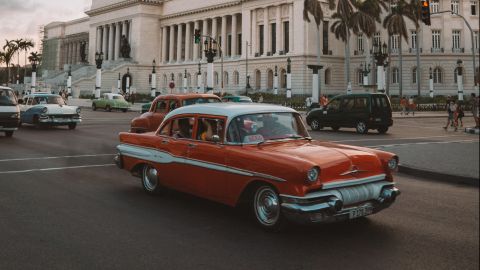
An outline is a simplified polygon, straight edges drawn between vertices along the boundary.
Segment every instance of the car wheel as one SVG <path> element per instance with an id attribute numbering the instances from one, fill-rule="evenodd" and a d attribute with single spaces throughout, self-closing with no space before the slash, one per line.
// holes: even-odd
<path id="1" fill-rule="evenodd" d="M 388 130 L 389 128 L 385 126 L 381 127 L 380 127 L 377 129 L 380 134 L 385 134 Z"/>
<path id="2" fill-rule="evenodd" d="M 317 131 L 321 129 L 322 129 L 322 127 L 319 120 L 317 118 L 313 118 L 311 121 L 310 126 L 312 130 Z"/>
<path id="3" fill-rule="evenodd" d="M 366 123 L 363 121 L 358 121 L 356 125 L 356 129 L 357 133 L 361 134 L 365 134 L 369 131 L 368 130 Z"/>
<path id="4" fill-rule="evenodd" d="M 284 219 L 281 212 L 281 204 L 280 199 L 278 194 L 271 186 L 267 185 L 260 185 L 256 190 L 253 197 L 253 210 L 256 221 L 261 227 L 267 230 L 272 231 L 278 231 L 283 227 L 284 223 Z"/>
<path id="5" fill-rule="evenodd" d="M 105 108 L 105 111 L 111 112 L 111 108 L 108 104 Z"/>
<path id="6" fill-rule="evenodd" d="M 97 107 L 95 103 L 93 103 L 92 106 L 92 110 L 95 111 L 97 110 Z"/>
<path id="7" fill-rule="evenodd" d="M 68 124 L 69 131 L 70 130 L 74 130 L 76 128 L 77 124 L 75 123 L 72 123 Z"/>
<path id="8" fill-rule="evenodd" d="M 341 128 L 338 126 L 333 126 L 331 127 L 333 131 L 337 131 Z"/>
<path id="9" fill-rule="evenodd" d="M 8 137 L 12 137 L 14 132 L 15 131 L 5 131 L 5 136 Z"/>
<path id="10" fill-rule="evenodd" d="M 143 168 L 142 173 L 142 184 L 145 191 L 150 194 L 153 194 L 158 192 L 160 188 L 158 180 L 158 174 L 157 170 L 153 167 L 149 165 L 145 165 Z"/>
<path id="11" fill-rule="evenodd" d="M 128 110 L 129 109 L 122 109 L 122 112 L 126 113 Z"/>

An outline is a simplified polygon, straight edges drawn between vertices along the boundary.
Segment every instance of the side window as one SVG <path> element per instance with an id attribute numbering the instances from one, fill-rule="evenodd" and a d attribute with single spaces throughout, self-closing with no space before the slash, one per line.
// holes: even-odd
<path id="1" fill-rule="evenodd" d="M 158 113 L 166 113 L 167 111 L 167 101 L 163 100 L 161 100 L 157 102 L 155 112 Z"/>
<path id="2" fill-rule="evenodd" d="M 369 100 L 365 97 L 356 97 L 355 99 L 354 110 L 357 111 L 363 111 L 367 109 L 368 101 Z"/>
<path id="3" fill-rule="evenodd" d="M 172 136 L 176 138 L 181 138 L 192 139 L 192 133 L 195 120 L 193 117 L 189 117 L 185 118 L 177 118 L 172 121 Z"/>
<path id="4" fill-rule="evenodd" d="M 338 111 L 340 107 L 340 100 L 342 99 L 336 98 L 338 99 L 333 99 L 327 106 L 328 110 L 334 111 Z"/>
<path id="5" fill-rule="evenodd" d="M 158 134 L 158 135 L 165 136 L 170 136 L 171 122 L 170 120 L 169 122 L 164 125 Z"/>
<path id="6" fill-rule="evenodd" d="M 176 109 L 177 107 L 177 101 L 175 100 L 170 100 L 169 103 L 169 111 L 172 111 Z"/>
<path id="7" fill-rule="evenodd" d="M 33 103 L 34 99 L 32 98 L 28 98 L 26 102 L 26 105 L 33 105 Z"/>
<path id="8" fill-rule="evenodd" d="M 342 100 L 342 110 L 347 111 L 352 111 L 354 107 L 354 98 L 352 97 L 347 97 Z"/>
<path id="9" fill-rule="evenodd" d="M 212 141 L 212 137 L 213 135 L 217 135 L 220 137 L 220 141 L 223 141 L 224 137 L 224 127 L 225 123 L 223 119 L 203 118 L 199 118 L 197 127 L 196 138 L 197 140 L 208 141 Z"/>

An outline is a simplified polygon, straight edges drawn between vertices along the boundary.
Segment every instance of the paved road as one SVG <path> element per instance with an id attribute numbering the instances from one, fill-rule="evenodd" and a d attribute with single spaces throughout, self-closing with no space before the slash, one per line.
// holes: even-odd
<path id="1" fill-rule="evenodd" d="M 158 196 L 148 196 L 142 191 L 139 180 L 111 165 L 117 138 L 117 132 L 128 129 L 129 119 L 137 114 L 85 112 L 86 121 L 73 132 L 63 128 L 47 129 L 22 128 L 13 139 L 0 138 L 0 269 L 321 269 L 479 269 L 479 189 L 420 180 L 410 176 L 398 175 L 397 182 L 403 193 L 396 204 L 389 209 L 368 218 L 344 223 L 307 227 L 295 226 L 284 232 L 276 234 L 265 233 L 257 228 L 244 212 L 204 200 L 173 192 Z M 335 134 L 325 131 L 314 134 L 323 137 L 332 136 L 339 140 L 347 140 L 357 135 L 342 132 Z M 365 138 L 380 138 L 401 137 L 403 133 L 394 132 L 390 135 L 369 135 Z M 364 141 L 365 145 L 380 141 Z M 103 120 L 113 117 L 113 121 Z"/>

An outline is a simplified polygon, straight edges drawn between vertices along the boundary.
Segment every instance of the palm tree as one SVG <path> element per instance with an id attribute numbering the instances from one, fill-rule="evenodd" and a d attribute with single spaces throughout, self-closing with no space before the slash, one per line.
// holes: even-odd
<path id="1" fill-rule="evenodd" d="M 21 47 L 24 41 L 22 40 L 24 39 L 15 39 L 17 40 L 13 40 L 13 41 L 15 44 L 17 56 L 17 79 L 19 76 L 20 66 L 19 62 L 20 58 L 20 55 Z"/>
<path id="2" fill-rule="evenodd" d="M 384 19 L 383 23 L 383 27 L 387 29 L 389 36 L 398 35 L 400 36 L 399 47 L 399 62 L 400 66 L 399 75 L 399 94 L 402 99 L 403 96 L 403 87 L 402 80 L 403 82 L 402 70 L 403 66 L 402 49 L 402 37 L 408 42 L 408 35 L 405 18 L 408 18 L 415 22 L 415 19 L 412 14 L 410 6 L 403 0 L 399 0 L 396 6 L 391 8 L 391 13 L 387 15 Z M 417 71 L 419 68 L 417 66 Z"/>
<path id="3" fill-rule="evenodd" d="M 29 57 L 28 58 L 29 61 L 31 62 L 35 61 L 38 65 L 41 61 L 41 54 L 40 54 L 37 52 L 31 52 Z"/>
<path id="4" fill-rule="evenodd" d="M 415 26 L 416 30 L 416 60 L 417 64 L 416 73 L 417 81 L 416 79 L 417 85 L 417 95 L 420 96 L 421 92 L 420 68 L 420 52 L 419 35 L 421 16 L 421 2 L 416 0 L 411 0 L 408 4 L 408 9 L 411 14 L 411 17 L 409 17 L 413 22 Z"/>
<path id="5" fill-rule="evenodd" d="M 321 49 L 320 50 L 321 45 L 320 36 L 320 24 L 324 19 L 324 15 L 323 10 L 321 4 L 318 0 L 304 0 L 304 4 L 303 17 L 304 20 L 310 23 L 310 19 L 309 14 L 312 14 L 316 24 L 317 30 L 317 65 L 320 65 Z M 335 0 L 328 0 L 329 9 L 333 10 L 335 6 Z M 318 86 L 320 90 L 321 84 L 320 80 Z M 319 96 L 320 92 L 319 90 Z"/>
<path id="6" fill-rule="evenodd" d="M 21 44 L 20 46 L 20 50 L 23 50 L 25 53 L 25 65 L 23 66 L 26 66 L 27 62 L 27 56 L 28 50 L 34 47 L 34 45 L 33 41 L 29 40 L 24 40 Z M 24 79 L 26 76 L 26 68 L 24 68 Z M 25 79 L 24 80 L 25 82 Z"/>
<path id="7" fill-rule="evenodd" d="M 5 50 L 3 54 L 4 61 L 6 64 L 8 76 L 7 79 L 7 87 L 10 80 L 10 68 L 9 68 L 11 60 L 15 53 L 17 49 L 15 44 L 14 41 L 10 41 L 6 40 L 6 44 L 3 47 L 4 51 Z"/>

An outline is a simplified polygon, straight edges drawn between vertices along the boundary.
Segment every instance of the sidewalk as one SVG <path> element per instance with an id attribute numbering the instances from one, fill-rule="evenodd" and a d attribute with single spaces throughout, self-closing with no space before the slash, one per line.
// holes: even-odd
<path id="1" fill-rule="evenodd" d="M 395 119 L 400 118 L 443 118 L 447 119 L 448 115 L 446 111 L 422 111 L 418 112 L 415 112 L 414 116 L 411 112 L 407 115 L 403 115 L 399 112 L 393 112 L 391 116 Z M 465 117 L 471 117 L 473 116 L 471 112 L 467 111 L 466 110 L 464 118 Z"/>

